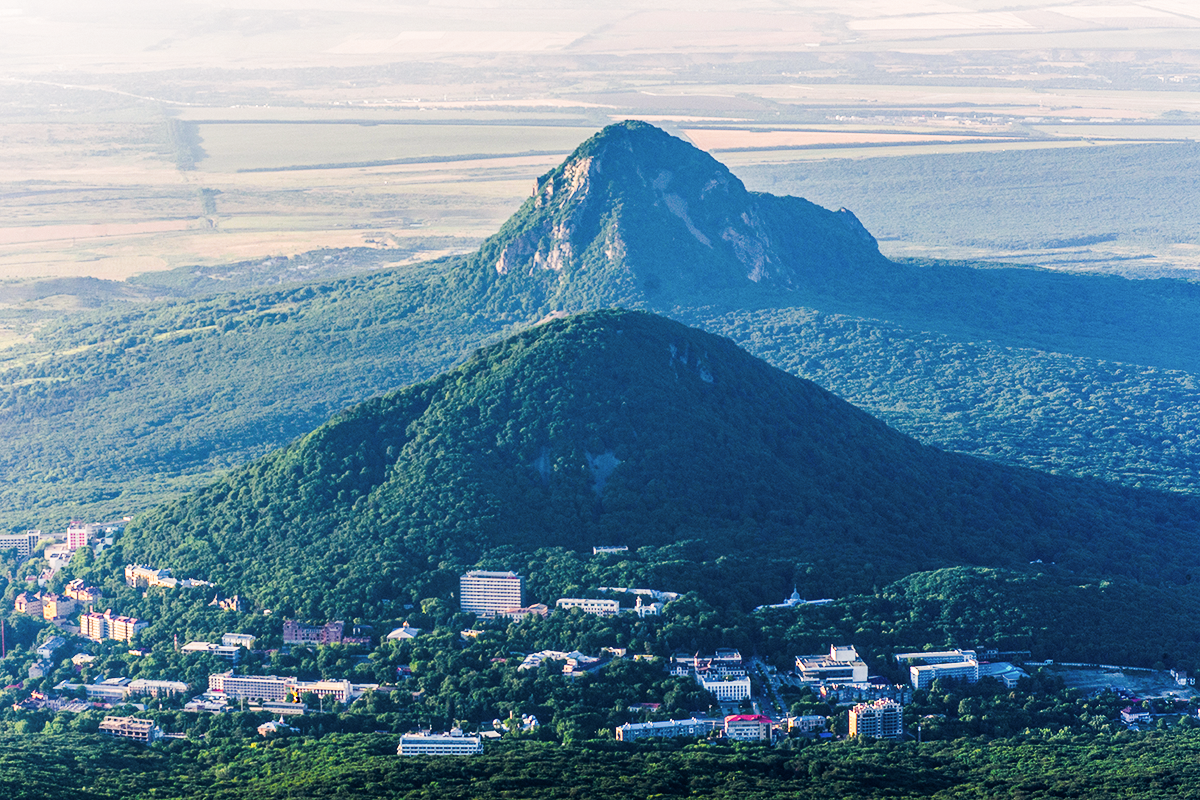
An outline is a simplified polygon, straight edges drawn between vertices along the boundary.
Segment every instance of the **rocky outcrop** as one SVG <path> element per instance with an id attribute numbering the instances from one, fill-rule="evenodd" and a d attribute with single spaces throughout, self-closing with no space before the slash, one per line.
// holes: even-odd
<path id="1" fill-rule="evenodd" d="M 571 298 L 585 290 L 593 297 L 607 285 L 615 300 L 638 303 L 638 298 L 704 294 L 750 284 L 794 288 L 831 271 L 844 271 L 856 264 L 884 262 L 873 237 L 849 210 L 832 212 L 802 200 L 749 192 L 738 178 L 708 154 L 644 122 L 626 122 L 606 128 L 583 144 L 560 166 L 539 179 L 523 208 L 481 250 L 475 268 L 481 258 L 493 277 L 485 283 L 495 291 L 527 297 L 531 290 L 556 307 L 582 307 Z"/>

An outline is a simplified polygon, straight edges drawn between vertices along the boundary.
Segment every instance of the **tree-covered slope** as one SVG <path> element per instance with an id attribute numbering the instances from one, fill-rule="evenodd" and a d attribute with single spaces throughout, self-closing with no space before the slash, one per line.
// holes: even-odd
<path id="1" fill-rule="evenodd" d="M 1001 467 L 925 447 L 815 386 L 752 358 L 726 340 L 645 313 L 607 311 L 546 323 L 484 350 L 450 373 L 353 408 L 288 448 L 271 454 L 196 495 L 150 512 L 132 524 L 108 560 L 149 562 L 207 578 L 289 613 L 382 616 L 389 602 L 451 587 L 458 570 L 479 562 L 498 567 L 545 546 L 587 551 L 595 544 L 624 544 L 661 553 L 650 574 L 662 576 L 664 562 L 675 563 L 681 585 L 689 572 L 741 582 L 748 564 L 774 560 L 821 565 L 827 587 L 843 588 L 950 564 L 1017 565 L 1038 559 L 1093 573 L 1123 575 L 1147 581 L 1186 581 L 1200 559 L 1190 555 L 1200 539 L 1200 501 Z"/>
<path id="2" fill-rule="evenodd" d="M 652 309 L 734 340 L 774 365 L 818 383 L 926 443 L 1028 467 L 1200 494 L 1200 345 L 1200 287 L 1181 281 L 1138 281 L 1057 274 L 1036 270 L 887 262 L 848 213 L 826 211 L 801 200 L 753 193 L 713 158 L 649 125 L 629 123 L 605 129 L 538 182 L 538 191 L 475 256 L 331 281 L 132 306 L 116 306 L 50 323 L 0 354 L 0 528 L 55 527 L 72 518 L 125 514 L 208 483 L 212 477 L 312 430 L 339 409 L 406 384 L 431 378 L 482 345 L 558 311 L 624 306 Z"/>

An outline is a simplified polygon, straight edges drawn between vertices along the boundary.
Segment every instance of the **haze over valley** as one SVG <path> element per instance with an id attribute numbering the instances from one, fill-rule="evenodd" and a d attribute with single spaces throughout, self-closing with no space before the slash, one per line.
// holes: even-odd
<path id="1" fill-rule="evenodd" d="M 1200 11 L 1179 0 L 1074 3 L 868 0 L 635 5 L 468 0 L 400 5 L 371 2 L 0 3 L 0 752 L 0 787 L 15 798 L 516 797 L 1186 797 L 1198 793 L 1200 631 L 1200 239 Z"/>

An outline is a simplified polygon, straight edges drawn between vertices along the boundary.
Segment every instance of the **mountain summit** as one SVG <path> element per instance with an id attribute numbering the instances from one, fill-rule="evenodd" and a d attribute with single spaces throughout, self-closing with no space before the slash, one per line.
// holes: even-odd
<path id="1" fill-rule="evenodd" d="M 504 298 L 574 310 L 594 305 L 597 298 L 621 304 L 653 304 L 685 298 L 703 298 L 721 290 L 756 284 L 794 288 L 855 265 L 885 263 L 872 236 L 849 210 L 829 211 L 803 199 L 750 192 L 725 166 L 699 149 L 645 122 L 629 121 L 609 126 L 582 144 L 565 162 L 537 180 L 532 195 L 515 215 L 463 265 L 462 281 L 493 303 Z"/>

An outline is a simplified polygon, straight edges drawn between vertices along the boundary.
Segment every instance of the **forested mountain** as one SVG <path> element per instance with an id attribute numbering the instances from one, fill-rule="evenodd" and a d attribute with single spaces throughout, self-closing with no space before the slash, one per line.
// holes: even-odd
<path id="1" fill-rule="evenodd" d="M 113 570 L 126 561 L 152 563 L 211 580 L 284 613 L 380 618 L 392 602 L 446 593 L 464 568 L 477 564 L 508 569 L 542 547 L 590 552 L 592 545 L 618 543 L 638 549 L 641 559 L 614 564 L 605 582 L 649 581 L 675 592 L 710 586 L 711 593 L 763 602 L 772 598 L 753 570 L 816 567 L 818 589 L 841 590 L 954 564 L 1015 566 L 1038 560 L 1093 574 L 1123 575 L 1148 582 L 1186 582 L 1200 565 L 1200 500 L 1127 489 L 995 465 L 920 445 L 809 382 L 768 366 L 725 340 L 647 313 L 605 310 L 545 323 L 484 350 L 446 374 L 352 408 L 298 442 L 237 471 L 204 491 L 142 516 L 105 555 Z M 558 588 L 579 590 L 568 571 Z"/>
<path id="2" fill-rule="evenodd" d="M 1144 486 L 1200 493 L 1200 286 L 1176 280 L 1136 281 L 974 265 L 889 263 L 849 212 L 830 212 L 801 200 L 747 192 L 735 176 L 708 155 L 642 122 L 607 127 L 537 183 L 536 194 L 473 256 L 324 282 L 137 305 L 116 305 L 44 326 L 0 355 L 0 527 L 56 526 L 71 518 L 127 513 L 208 483 L 214 476 L 296 438 L 350 404 L 437 374 L 475 349 L 556 312 L 622 306 L 648 308 L 724 336 L 791 373 L 808 378 L 929 444 L 1020 465 Z M 193 288 L 200 276 L 177 276 Z"/>

